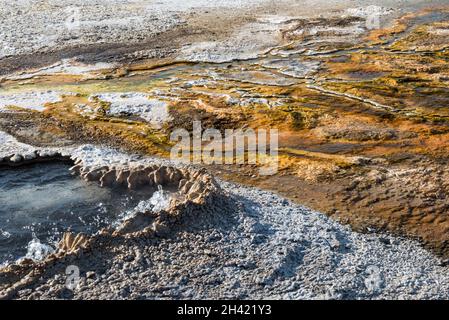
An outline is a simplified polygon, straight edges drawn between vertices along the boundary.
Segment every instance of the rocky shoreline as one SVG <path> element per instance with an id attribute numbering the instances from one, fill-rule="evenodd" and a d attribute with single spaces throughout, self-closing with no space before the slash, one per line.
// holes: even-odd
<path id="1" fill-rule="evenodd" d="M 387 235 L 356 233 L 325 216 L 268 192 L 215 180 L 205 173 L 167 163 L 156 165 L 157 160 L 149 158 L 137 158 L 112 150 L 90 146 L 82 146 L 72 150 L 72 158 L 76 163 L 73 169 L 85 179 L 101 182 L 107 187 L 115 183 L 127 182 L 127 187 L 134 187 L 136 182 L 154 184 L 161 183 L 167 190 L 171 184 L 180 194 L 172 199 L 168 207 L 158 212 L 149 211 L 137 213 L 118 226 L 104 229 L 90 237 L 68 233 L 62 238 L 58 250 L 42 261 L 24 260 L 0 269 L 0 294 L 1 298 L 30 299 L 168 299 L 214 299 L 218 298 L 255 299 L 265 298 L 284 299 L 386 299 L 446 298 L 449 285 L 448 268 L 444 262 L 422 248 L 418 242 Z M 65 271 L 68 266 L 78 266 L 81 279 L 75 288 L 67 289 Z"/>
<path id="2" fill-rule="evenodd" d="M 93 235 L 66 232 L 54 252 L 42 260 L 21 259 L 0 269 L 0 299 L 209 299 L 224 298 L 247 299 L 448 299 L 449 282 L 447 258 L 449 254 L 449 170 L 445 169 L 449 161 L 449 90 L 449 46 L 447 40 L 449 9 L 444 1 L 413 0 L 406 3 L 387 0 L 239 1 L 109 1 L 107 5 L 98 0 L 79 2 L 30 0 L 11 3 L 0 0 L 0 15 L 3 25 L 0 41 L 0 169 L 27 170 L 27 166 L 44 162 L 70 162 L 74 176 L 107 189 L 133 190 L 149 187 L 148 198 L 125 218 Z M 191 130 L 193 121 L 201 121 L 204 129 L 279 128 L 278 172 L 271 176 L 258 175 L 258 165 L 210 165 L 194 166 L 168 160 L 171 132 L 176 129 Z M 76 286 L 68 288 L 66 269 L 75 266 L 81 273 Z"/>

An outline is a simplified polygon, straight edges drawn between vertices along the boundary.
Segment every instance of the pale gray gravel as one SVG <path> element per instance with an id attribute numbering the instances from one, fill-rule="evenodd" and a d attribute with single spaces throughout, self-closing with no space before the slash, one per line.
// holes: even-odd
<path id="1" fill-rule="evenodd" d="M 123 46 L 132 48 L 134 45 L 138 57 L 158 57 L 174 53 L 176 40 L 166 44 L 151 43 L 145 47 L 136 46 L 187 24 L 192 16 L 223 12 L 237 16 L 241 14 L 254 13 L 254 18 L 261 17 L 267 21 L 273 20 L 271 24 L 262 23 L 248 24 L 230 34 L 229 39 L 219 42 L 222 52 L 213 45 L 217 38 L 203 39 L 197 44 L 186 44 L 181 57 L 197 60 L 221 60 L 237 56 L 248 57 L 257 55 L 258 51 L 275 42 L 272 32 L 264 29 L 276 28 L 274 22 L 285 17 L 290 18 L 323 15 L 341 15 L 347 8 L 357 12 L 358 8 L 376 5 L 400 10 L 432 5 L 445 4 L 446 0 L 412 0 L 408 1 L 384 0 L 227 0 L 164 0 L 158 1 L 140 0 L 20 0 L 0 0 L 0 60 L 18 55 L 29 55 L 34 53 L 45 54 L 55 53 L 60 58 L 70 58 L 77 55 L 94 54 L 107 62 L 117 55 L 133 57 L 132 50 L 123 50 Z M 22 62 L 23 66 L 33 66 L 32 59 L 27 58 L 26 62 Z M 223 34 L 233 29 L 231 25 L 222 30 Z M 48 64 L 54 63 L 56 59 L 48 59 Z M 97 51 L 93 48 L 88 46 L 97 46 Z M 114 53 L 114 49 L 121 50 Z M 200 30 L 191 30 L 193 33 Z"/>
<path id="2" fill-rule="evenodd" d="M 27 54 L 39 51 L 48 51 L 52 49 L 78 45 L 109 43 L 136 43 L 162 32 L 168 31 L 183 22 L 175 11 L 154 10 L 149 1 L 111 0 L 106 1 L 94 0 L 85 1 L 63 0 L 44 1 L 34 0 L 20 0 L 10 1 L 0 0 L 0 14 L 2 25 L 0 32 L 0 58 L 12 55 Z"/>

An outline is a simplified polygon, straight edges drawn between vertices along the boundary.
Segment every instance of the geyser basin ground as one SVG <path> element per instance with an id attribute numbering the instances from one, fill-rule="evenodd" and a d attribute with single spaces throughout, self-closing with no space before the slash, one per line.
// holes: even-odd
<path id="1" fill-rule="evenodd" d="M 169 136 L 177 128 L 192 130 L 192 120 L 201 120 L 203 128 L 234 129 L 246 127 L 256 129 L 279 128 L 280 174 L 262 178 L 252 166 L 207 167 L 211 172 L 226 180 L 275 191 L 288 198 L 324 213 L 360 231 L 375 229 L 422 239 L 425 246 L 442 256 L 449 257 L 449 183 L 448 157 L 449 143 L 449 90 L 449 55 L 447 37 L 449 10 L 431 5 L 447 4 L 447 1 L 346 1 L 313 0 L 310 6 L 301 1 L 288 0 L 274 3 L 262 0 L 229 7 L 221 5 L 235 2 L 192 1 L 175 14 L 175 5 L 161 8 L 159 3 L 139 1 L 129 5 L 113 0 L 105 11 L 92 0 L 83 9 L 83 27 L 78 37 L 55 36 L 55 43 L 25 35 L 43 28 L 53 36 L 52 29 L 45 28 L 49 21 L 61 22 L 55 8 L 42 8 L 37 1 L 0 10 L 9 35 L 5 40 L 13 55 L 0 59 L 0 129 L 30 144 L 49 147 L 88 143 L 103 144 L 146 155 L 168 157 L 171 146 Z M 116 20 L 103 15 L 103 11 L 115 16 L 136 16 L 141 23 L 116 28 Z M 166 13 L 174 19 L 153 19 L 145 8 L 153 12 Z M 13 18 L 19 6 L 23 16 L 33 14 L 32 27 L 26 19 Z M 370 29 L 371 14 L 381 15 L 379 28 Z M 170 28 L 154 37 L 148 30 L 159 32 L 160 27 L 150 28 L 151 23 Z M 110 33 L 95 27 L 97 22 L 111 27 Z M 196 11 L 207 2 L 208 14 Z M 32 38 L 37 41 L 36 46 L 22 46 Z M 62 62 L 60 53 L 61 45 L 65 48 Z M 70 49 L 70 41 L 75 40 L 77 45 Z M 42 51 L 41 44 L 48 48 L 50 52 Z M 40 54 L 22 55 L 38 50 Z"/>
<path id="2" fill-rule="evenodd" d="M 41 262 L 25 262 L 0 268 L 0 298 L 37 299 L 51 299 L 68 298 L 81 299 L 228 298 L 251 299 L 274 298 L 296 299 L 329 298 L 347 299 L 354 298 L 446 298 L 449 286 L 448 265 L 421 247 L 417 242 L 386 235 L 357 233 L 320 213 L 308 209 L 268 192 L 222 182 L 208 183 L 204 172 L 181 166 L 182 175 L 192 181 L 205 181 L 207 188 L 212 188 L 202 201 L 189 200 L 184 206 L 168 206 L 164 214 L 136 214 L 112 233 L 102 233 L 88 238 L 86 247 L 51 255 Z M 146 157 L 137 157 L 108 148 L 85 145 L 69 150 L 59 150 L 61 154 L 70 155 L 86 178 L 96 174 L 95 168 L 107 167 L 100 181 L 106 182 L 105 177 L 115 170 L 116 178 L 122 176 L 125 168 L 133 167 L 127 182 L 135 186 L 137 171 L 141 178 L 147 180 L 155 172 L 171 166 L 165 160 Z M 54 190 L 76 189 L 76 177 L 66 176 L 64 165 L 51 170 L 35 168 L 33 174 L 24 175 L 19 181 L 33 177 L 38 182 L 43 173 L 53 172 L 47 182 Z M 68 290 L 66 286 L 66 267 L 75 265 L 80 268 L 80 280 L 76 288 Z M 29 151 L 34 148 L 6 137 L 10 141 L 9 150 Z M 107 188 L 91 189 L 96 198 L 112 197 Z M 195 200 L 193 185 L 184 197 Z M 85 195 L 75 197 L 82 202 L 91 197 Z M 146 168 L 151 168 L 151 173 L 146 177 Z M 77 224 L 78 228 L 85 229 L 85 224 Z M 165 174 L 162 180 L 175 176 Z M 82 168 L 93 169 L 88 174 Z M 55 184 L 55 178 L 61 181 L 61 185 Z M 28 170 L 32 167 L 22 166 L 22 170 Z M 110 183 L 119 182 L 113 178 Z"/>
<path id="3" fill-rule="evenodd" d="M 54 162 L 0 170 L 0 218 L 2 222 L 0 228 L 0 264 L 17 259 L 26 255 L 31 258 L 39 258 L 40 250 L 45 251 L 45 244 L 53 246 L 61 239 L 63 233 L 69 230 L 78 233 L 93 234 L 102 228 L 112 224 L 126 211 L 135 207 L 141 200 L 150 198 L 151 194 L 145 190 L 131 191 L 120 188 L 101 188 L 96 182 L 87 182 L 69 172 L 70 163 Z M 28 246 L 29 242 L 33 240 L 33 235 L 42 242 L 42 246 Z"/>
<path id="4" fill-rule="evenodd" d="M 24 260 L 0 269 L 0 298 L 281 298 L 448 298 L 448 263 L 422 248 L 422 244 L 444 257 L 449 257 L 449 108 L 449 47 L 448 40 L 449 10 L 430 5 L 447 4 L 447 0 L 411 0 L 406 3 L 389 0 L 345 0 L 221 1 L 108 1 L 108 10 L 97 0 L 83 2 L 81 29 L 74 35 L 62 26 L 67 0 L 54 0 L 61 6 L 42 6 L 39 0 L 16 4 L 1 0 L 0 13 L 6 35 L 0 55 L 0 163 L 13 166 L 37 152 L 31 145 L 63 151 L 82 162 L 76 171 L 84 178 L 101 183 L 105 188 L 118 184 L 132 189 L 144 183 L 168 180 L 186 202 L 163 213 L 143 212 L 116 226 L 117 230 L 83 238 L 66 232 L 56 252 L 43 261 Z M 193 120 L 201 120 L 203 128 L 232 129 L 243 128 L 280 128 L 279 174 L 262 178 L 252 166 L 206 167 L 222 179 L 273 191 L 294 200 L 296 204 L 264 191 L 223 183 L 218 186 L 189 174 L 180 189 L 178 171 L 154 156 L 168 157 L 170 133 L 177 128 L 191 130 Z M 81 279 L 78 287 L 67 295 L 65 269 L 69 265 L 79 266 Z M 79 147 L 86 144 L 105 145 L 128 151 L 120 154 L 107 148 Z M 373 14 L 382 16 L 378 27 L 371 31 Z M 229 194 L 231 206 L 221 203 L 222 191 Z M 207 198 L 200 195 L 205 189 L 202 182 L 220 192 L 206 192 Z M 423 243 L 401 239 L 399 235 L 422 238 Z M 363 232 L 375 230 L 375 234 L 357 233 L 339 222 Z M 1 138 L 6 131 L 27 146 L 10 137 Z M 155 106 L 168 115 L 160 118 Z M 391 232 L 397 236 L 384 236 L 381 231 Z M 303 206 L 328 214 L 330 218 Z"/>

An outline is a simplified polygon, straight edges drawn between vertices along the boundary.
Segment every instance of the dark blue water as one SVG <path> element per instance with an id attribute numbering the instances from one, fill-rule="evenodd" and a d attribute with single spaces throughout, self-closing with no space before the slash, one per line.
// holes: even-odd
<path id="1" fill-rule="evenodd" d="M 121 213 L 136 206 L 140 200 L 147 199 L 152 195 L 145 191 L 135 192 L 119 189 L 100 188 L 96 183 L 83 181 L 78 176 L 72 176 L 68 170 L 71 165 L 62 163 L 50 163 L 23 167 L 16 169 L 0 169 L 0 264 L 17 259 L 26 255 L 29 242 L 33 240 L 33 235 L 43 243 L 54 247 L 64 232 L 69 230 L 91 234 L 112 223 L 118 218 Z"/>

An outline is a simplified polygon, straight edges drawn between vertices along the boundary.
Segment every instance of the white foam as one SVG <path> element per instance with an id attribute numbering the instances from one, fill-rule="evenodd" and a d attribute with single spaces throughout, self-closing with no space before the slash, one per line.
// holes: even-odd
<path id="1" fill-rule="evenodd" d="M 42 261 L 46 257 L 55 251 L 55 249 L 48 245 L 41 243 L 39 239 L 33 235 L 33 239 L 28 243 L 27 249 L 27 253 L 25 257 L 26 258 L 31 259 L 37 261 Z"/>
<path id="2" fill-rule="evenodd" d="M 11 236 L 12 235 L 8 232 L 1 229 L 0 230 L 0 238 L 7 239 L 9 239 Z"/>
<path id="3" fill-rule="evenodd" d="M 136 207 L 123 213 L 118 220 L 114 222 L 113 226 L 120 226 L 123 222 L 132 218 L 139 213 L 149 212 L 153 212 L 157 213 L 163 210 L 168 210 L 169 208 L 172 197 L 170 193 L 163 190 L 159 184 L 157 191 L 153 193 L 150 199 L 146 200 L 140 201 Z"/>
<path id="4" fill-rule="evenodd" d="M 171 197 L 169 193 L 164 191 L 160 185 L 158 187 L 158 191 L 155 192 L 152 196 L 149 201 L 153 208 L 152 207 L 153 212 L 159 212 L 163 210 L 167 210 L 169 208 Z"/>

